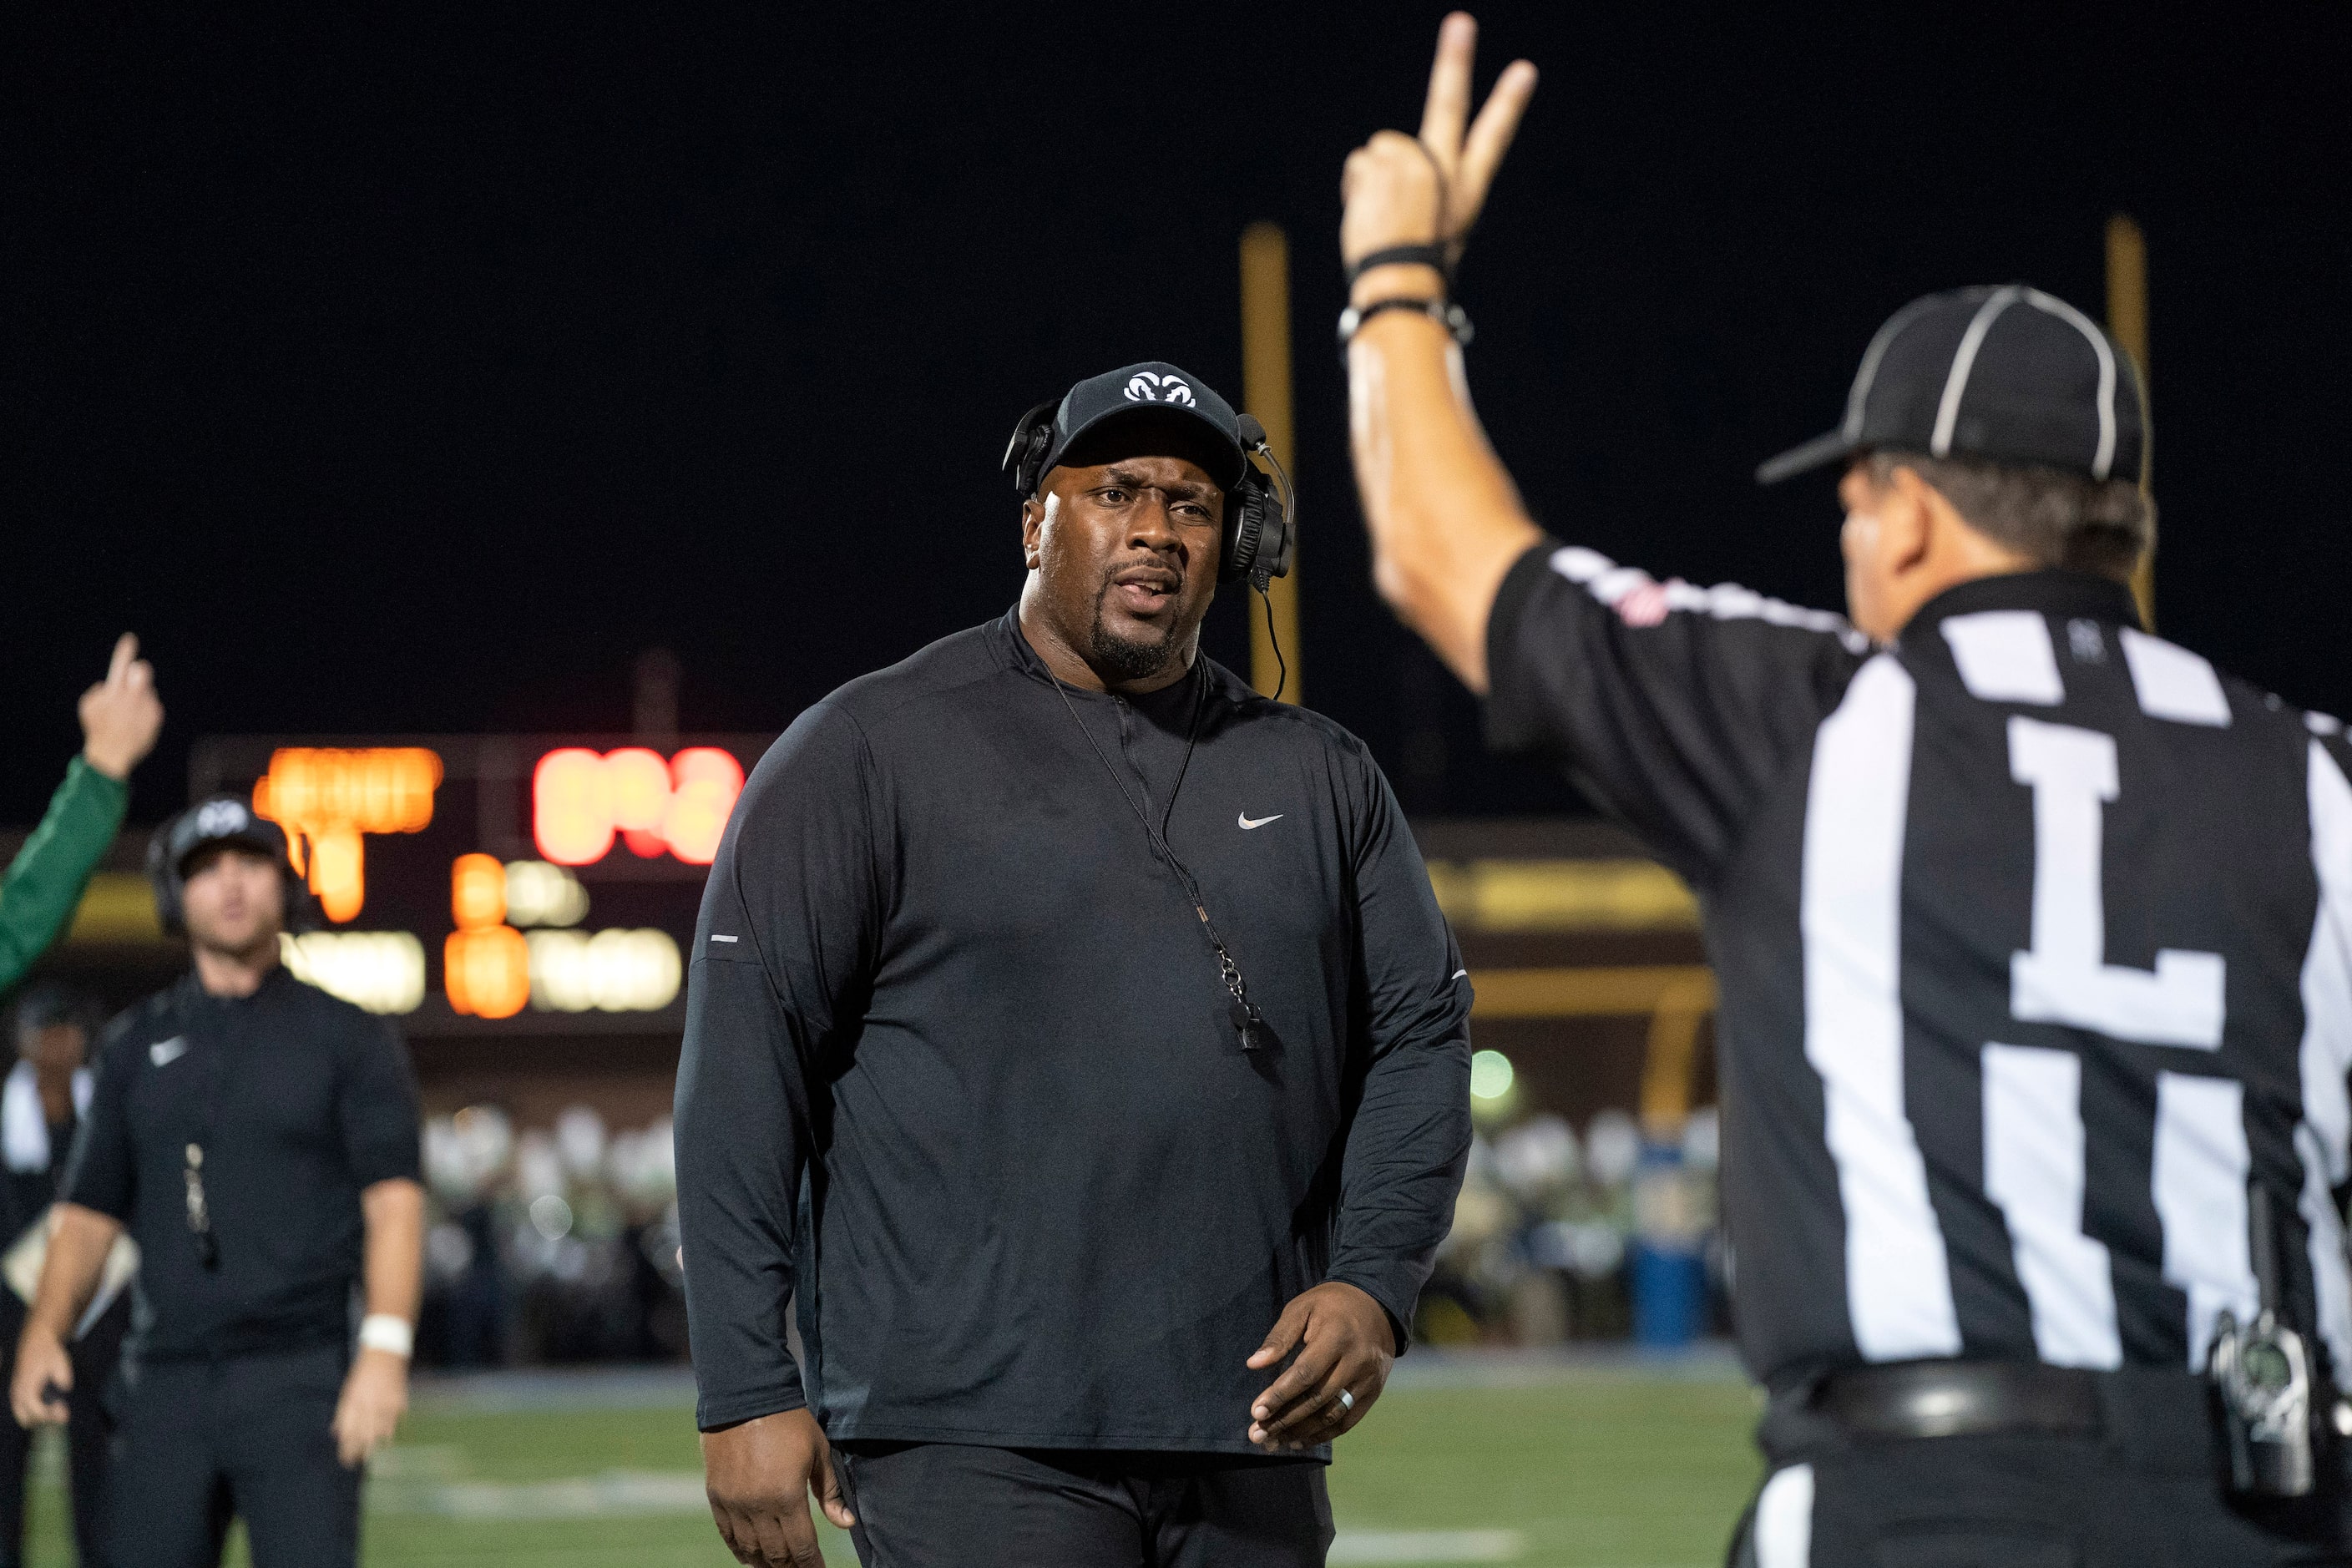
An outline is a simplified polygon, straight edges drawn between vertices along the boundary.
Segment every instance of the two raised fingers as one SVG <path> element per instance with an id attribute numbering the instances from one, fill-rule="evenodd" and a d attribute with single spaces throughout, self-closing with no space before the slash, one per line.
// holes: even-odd
<path id="1" fill-rule="evenodd" d="M 1475 21 L 1464 12 L 1449 14 L 1442 25 L 1420 132 L 1420 142 L 1448 183 L 1445 236 L 1449 244 L 1458 247 L 1476 220 L 1496 172 L 1517 132 L 1538 79 L 1533 64 L 1517 60 L 1504 70 L 1473 123 L 1468 116 L 1477 31 Z"/>

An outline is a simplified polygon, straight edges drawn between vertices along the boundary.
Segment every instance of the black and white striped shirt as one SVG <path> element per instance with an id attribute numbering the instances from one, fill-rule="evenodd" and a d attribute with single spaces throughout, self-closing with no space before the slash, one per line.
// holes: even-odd
<path id="1" fill-rule="evenodd" d="M 1490 735 L 1502 748 L 1548 750 L 1701 892 L 1720 988 L 1726 1210 L 1735 1253 L 1738 1328 L 1751 1371 L 1777 1388 L 1840 1364 L 1949 1356 L 2032 1358 L 2074 1367 L 2202 1366 L 2218 1314 L 2254 1309 L 2248 1186 L 2262 1183 L 2282 1227 L 2282 1317 L 2352 1366 L 2352 1300 L 2335 1190 L 2346 1184 L 2352 1032 L 2352 761 L 2336 720 L 2294 710 L 2138 628 L 2128 595 L 2108 581 L 2058 571 L 1975 581 L 1939 595 L 1884 650 L 1839 620 L 1733 587 L 1695 588 L 1548 542 L 1516 563 L 1492 613 Z"/>

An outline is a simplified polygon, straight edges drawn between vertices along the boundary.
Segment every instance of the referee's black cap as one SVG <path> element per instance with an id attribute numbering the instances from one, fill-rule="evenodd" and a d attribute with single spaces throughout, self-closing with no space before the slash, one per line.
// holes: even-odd
<path id="1" fill-rule="evenodd" d="M 1757 469 L 1759 483 L 1769 484 L 1877 448 L 2057 469 L 2097 480 L 2140 478 L 2147 437 L 2141 384 L 2131 356 L 2085 314 L 2046 292 L 2018 283 L 1965 289 L 1925 296 L 1903 307 L 1878 330 L 1861 362 L 1840 427 L 1773 458 Z"/>

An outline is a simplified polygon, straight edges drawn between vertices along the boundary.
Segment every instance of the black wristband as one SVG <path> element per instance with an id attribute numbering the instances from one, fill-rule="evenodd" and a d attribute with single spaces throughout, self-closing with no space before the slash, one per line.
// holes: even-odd
<path id="1" fill-rule="evenodd" d="M 1375 316 L 1390 310 L 1408 310 L 1426 316 L 1445 328 L 1457 344 L 1466 346 L 1475 335 L 1475 329 L 1466 314 L 1460 306 L 1440 298 L 1393 297 L 1376 300 L 1361 308 L 1349 307 L 1339 317 L 1337 334 L 1339 355 L 1344 365 L 1349 342 L 1360 329 Z"/>
<path id="2" fill-rule="evenodd" d="M 1350 289 L 1363 273 L 1378 267 L 1389 265 L 1424 265 L 1436 268 L 1451 287 L 1453 275 L 1445 247 L 1437 243 L 1392 247 L 1374 251 L 1344 268 L 1344 281 Z"/>

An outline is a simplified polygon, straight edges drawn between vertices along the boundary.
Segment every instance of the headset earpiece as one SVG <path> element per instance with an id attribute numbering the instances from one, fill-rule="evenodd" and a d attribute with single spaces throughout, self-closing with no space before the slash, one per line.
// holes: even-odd
<path id="1" fill-rule="evenodd" d="M 177 821 L 176 816 L 162 824 L 151 837 L 145 857 L 145 869 L 152 886 L 158 923 L 166 934 L 175 937 L 185 933 L 180 897 L 180 879 L 169 863 L 168 845 L 172 831 Z"/>
<path id="2" fill-rule="evenodd" d="M 1013 432 L 999 468 L 1010 478 L 1018 495 L 1024 500 L 1033 498 L 1043 477 L 1042 461 L 1052 441 L 1053 419 L 1060 400 L 1050 400 L 1038 404 L 1023 416 Z"/>
<path id="3" fill-rule="evenodd" d="M 1245 472 L 1228 497 L 1228 516 L 1218 580 L 1227 583 L 1245 581 L 1263 594 L 1273 577 L 1288 575 L 1295 555 L 1295 511 L 1287 479 L 1273 453 L 1261 422 L 1245 413 L 1236 419 L 1237 431 L 1248 450 L 1263 458 L 1273 467 L 1273 476 L 1245 461 Z"/>
<path id="4" fill-rule="evenodd" d="M 149 839 L 143 868 L 152 886 L 158 923 L 167 935 L 184 936 L 184 879 L 171 858 L 171 844 L 175 828 L 185 819 L 212 802 L 200 800 L 162 824 Z M 295 935 L 322 928 L 322 911 L 306 877 L 295 868 L 289 858 L 282 854 L 277 857 L 285 891 L 280 929 Z"/>

